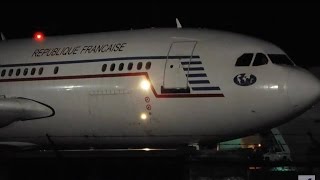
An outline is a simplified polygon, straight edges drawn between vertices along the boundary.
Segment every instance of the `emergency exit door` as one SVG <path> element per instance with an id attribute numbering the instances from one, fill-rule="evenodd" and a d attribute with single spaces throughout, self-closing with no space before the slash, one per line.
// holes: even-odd
<path id="1" fill-rule="evenodd" d="M 192 60 L 193 55 L 197 42 L 195 41 L 179 41 L 177 42 L 173 42 L 170 47 L 167 56 L 164 73 L 163 85 L 161 88 L 161 92 L 164 93 L 190 93 L 190 89 L 188 85 L 189 64 Z"/>

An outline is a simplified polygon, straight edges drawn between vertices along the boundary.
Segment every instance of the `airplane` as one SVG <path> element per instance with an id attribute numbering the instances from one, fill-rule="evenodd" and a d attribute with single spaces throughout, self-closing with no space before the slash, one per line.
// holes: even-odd
<path id="1" fill-rule="evenodd" d="M 282 49 L 271 43 L 256 38 L 234 33 L 215 30 L 184 28 L 154 28 L 137 30 L 46 37 L 38 33 L 35 38 L 7 40 L 0 42 L 0 146 L 26 147 L 32 145 L 47 149 L 53 144 L 62 149 L 139 148 L 178 147 L 193 145 L 203 146 L 251 134 L 283 124 L 304 112 L 317 102 L 320 96 L 320 82 L 315 76 L 295 64 Z"/>

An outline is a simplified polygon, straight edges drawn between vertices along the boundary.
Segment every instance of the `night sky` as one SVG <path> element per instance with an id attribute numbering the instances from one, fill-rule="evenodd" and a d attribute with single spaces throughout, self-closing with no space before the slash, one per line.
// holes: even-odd
<path id="1" fill-rule="evenodd" d="M 46 3 L 22 4 L 2 4 L 0 29 L 5 35 L 7 39 L 24 38 L 31 38 L 35 31 L 43 31 L 47 36 L 86 33 L 121 30 L 136 29 L 155 27 L 176 27 L 175 18 L 178 17 L 183 27 L 194 28 L 205 28 L 231 31 L 245 34 L 260 38 L 274 43 L 282 48 L 297 64 L 305 67 L 316 66 L 320 66 L 320 59 L 318 56 L 320 37 L 320 4 L 314 3 L 305 4 L 289 3 L 210 3 L 203 3 L 189 4 L 184 2 L 163 4 L 151 3 L 140 3 L 142 4 L 130 3 L 119 4 L 95 2 L 84 4 L 69 4 L 58 2 L 52 4 Z"/>

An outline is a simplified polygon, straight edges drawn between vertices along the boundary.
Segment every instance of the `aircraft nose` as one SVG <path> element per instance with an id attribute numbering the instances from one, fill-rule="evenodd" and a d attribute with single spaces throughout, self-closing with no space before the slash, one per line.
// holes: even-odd
<path id="1" fill-rule="evenodd" d="M 294 108 L 294 111 L 302 111 L 310 107 L 319 100 L 320 96 L 320 81 L 314 75 L 307 71 L 306 70 L 294 69 L 289 72 L 288 82 L 287 86 L 289 99 Z"/>

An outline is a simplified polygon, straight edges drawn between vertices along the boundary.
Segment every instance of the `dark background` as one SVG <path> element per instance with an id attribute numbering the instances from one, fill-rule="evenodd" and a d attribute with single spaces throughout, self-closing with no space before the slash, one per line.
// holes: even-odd
<path id="1" fill-rule="evenodd" d="M 218 29 L 246 34 L 269 41 L 277 45 L 287 52 L 290 57 L 299 65 L 305 67 L 320 66 L 320 60 L 318 56 L 320 37 L 320 6 L 316 3 L 210 3 L 197 3 L 189 4 L 185 2 L 161 4 L 155 3 L 132 3 L 114 4 L 109 0 L 104 3 L 89 1 L 85 4 L 73 3 L 68 4 L 56 1 L 36 2 L 25 4 L 9 4 L 1 3 L 0 16 L 0 31 L 4 33 L 7 39 L 26 38 L 32 38 L 34 32 L 42 31 L 48 36 L 123 30 L 157 27 L 176 27 L 175 18 L 178 17 L 183 27 Z M 7 161 L 2 158 L 0 162 L 0 180 L 9 177 L 8 179 L 80 179 L 107 179 L 106 177 L 113 179 L 183 179 L 187 164 L 184 160 L 158 158 L 158 159 L 105 159 L 82 159 L 78 160 L 72 159 L 62 160 L 56 159 L 44 160 L 40 159 Z M 260 179 L 274 179 L 270 175 L 262 174 Z M 220 167 L 219 163 L 213 167 L 207 165 L 210 170 Z M 291 180 L 298 177 L 295 173 Z M 314 174 L 309 172 L 305 174 Z M 227 165 L 228 168 L 232 163 Z"/>
<path id="2" fill-rule="evenodd" d="M 184 2 L 176 3 L 129 3 L 115 4 L 109 1 L 101 2 L 89 2 L 85 4 L 77 3 L 67 3 L 52 1 L 44 3 L 37 2 L 25 4 L 20 3 L 12 4 L 2 4 L 0 29 L 5 35 L 7 39 L 22 38 L 31 38 L 34 32 L 39 31 L 43 31 L 47 36 L 97 32 L 147 28 L 154 27 L 176 27 L 175 18 L 178 17 L 183 27 L 218 29 L 241 33 L 257 37 L 274 43 L 282 48 L 297 64 L 305 67 L 316 66 L 320 65 L 318 58 L 318 51 L 320 39 L 320 6 L 316 3 L 188 3 Z"/>

